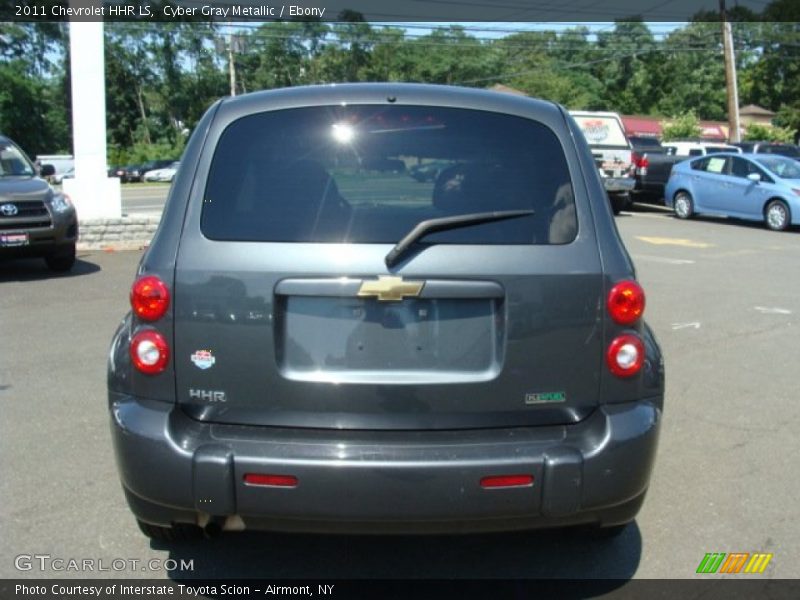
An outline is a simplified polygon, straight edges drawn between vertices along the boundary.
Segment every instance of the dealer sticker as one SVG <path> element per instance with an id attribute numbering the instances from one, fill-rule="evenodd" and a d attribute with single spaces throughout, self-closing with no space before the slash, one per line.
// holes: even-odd
<path id="1" fill-rule="evenodd" d="M 215 358 L 210 350 L 198 350 L 191 355 L 190 359 L 197 367 L 203 370 L 211 368 L 215 363 Z"/>

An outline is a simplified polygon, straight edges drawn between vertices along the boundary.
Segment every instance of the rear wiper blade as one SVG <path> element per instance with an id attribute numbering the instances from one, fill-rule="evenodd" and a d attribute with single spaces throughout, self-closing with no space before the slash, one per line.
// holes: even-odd
<path id="1" fill-rule="evenodd" d="M 385 258 L 385 264 L 389 267 L 393 266 L 407 249 L 424 236 L 434 232 L 485 223 L 534 215 L 535 211 L 531 210 L 506 210 L 502 211 L 463 214 L 450 217 L 437 218 L 421 221 L 392 248 Z"/>

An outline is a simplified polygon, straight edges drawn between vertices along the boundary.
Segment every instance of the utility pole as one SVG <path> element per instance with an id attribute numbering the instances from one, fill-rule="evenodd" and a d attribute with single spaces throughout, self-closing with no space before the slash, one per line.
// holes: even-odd
<path id="1" fill-rule="evenodd" d="M 232 33 L 228 33 L 228 60 L 229 64 L 230 86 L 230 96 L 236 96 L 236 73 L 234 59 L 234 50 L 233 46 L 234 42 L 234 37 Z"/>
<path id="2" fill-rule="evenodd" d="M 727 19 L 725 5 L 725 0 L 719 0 L 720 12 L 722 26 L 723 42 L 727 91 L 728 123 L 729 127 L 729 142 L 740 142 L 739 107 L 738 91 L 731 23 Z"/>

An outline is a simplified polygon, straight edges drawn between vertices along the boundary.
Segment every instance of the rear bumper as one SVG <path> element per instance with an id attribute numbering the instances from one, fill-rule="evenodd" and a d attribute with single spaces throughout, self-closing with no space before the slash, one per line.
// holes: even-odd
<path id="1" fill-rule="evenodd" d="M 602 178 L 605 190 L 609 193 L 628 193 L 634 190 L 636 185 L 636 179 L 629 177 L 604 177 Z"/>
<path id="2" fill-rule="evenodd" d="M 181 522 L 204 524 L 212 519 L 226 528 L 324 532 L 417 533 L 496 531 L 589 523 L 613 525 L 632 521 L 644 498 L 655 456 L 660 422 L 660 399 L 601 407 L 578 425 L 488 430 L 401 432 L 297 430 L 205 424 L 188 418 L 174 405 L 153 401 L 143 401 L 111 392 L 112 432 L 118 466 L 129 504 L 138 519 L 159 525 Z M 484 490 L 479 481 L 486 476 L 532 474 L 533 486 Z M 249 486 L 243 480 L 246 473 L 296 476 L 296 488 Z"/>

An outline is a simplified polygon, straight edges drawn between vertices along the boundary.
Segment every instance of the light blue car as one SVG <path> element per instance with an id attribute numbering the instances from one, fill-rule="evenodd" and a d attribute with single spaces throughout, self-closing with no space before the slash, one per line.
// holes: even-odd
<path id="1" fill-rule="evenodd" d="M 768 228 L 779 231 L 800 223 L 800 162 L 779 155 L 719 153 L 681 162 L 674 166 L 665 190 L 666 205 L 673 209 L 678 218 L 687 219 L 696 214 L 718 215 L 765 222 Z"/>

